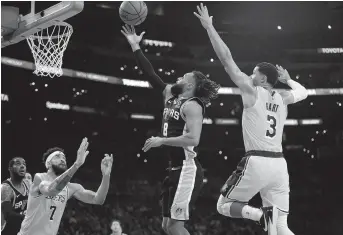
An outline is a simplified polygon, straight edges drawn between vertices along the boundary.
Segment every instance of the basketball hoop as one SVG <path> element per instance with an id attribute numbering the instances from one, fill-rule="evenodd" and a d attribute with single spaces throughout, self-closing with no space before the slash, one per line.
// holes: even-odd
<path id="1" fill-rule="evenodd" d="M 55 76 L 61 77 L 63 73 L 62 67 L 63 59 L 63 55 L 73 31 L 72 26 L 65 22 L 57 22 L 47 28 L 37 32 L 26 38 L 32 52 L 35 62 L 35 66 L 36 68 L 34 72 L 37 76 L 49 76 L 52 78 Z"/>

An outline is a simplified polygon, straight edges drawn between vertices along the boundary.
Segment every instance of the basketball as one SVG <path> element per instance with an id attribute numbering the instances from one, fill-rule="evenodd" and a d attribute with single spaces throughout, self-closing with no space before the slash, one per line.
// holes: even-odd
<path id="1" fill-rule="evenodd" d="M 140 24 L 143 23 L 147 16 L 148 10 L 146 4 L 142 1 L 124 1 L 121 5 L 119 9 L 119 13 L 120 17 L 125 24 L 131 25 L 135 26 Z"/>

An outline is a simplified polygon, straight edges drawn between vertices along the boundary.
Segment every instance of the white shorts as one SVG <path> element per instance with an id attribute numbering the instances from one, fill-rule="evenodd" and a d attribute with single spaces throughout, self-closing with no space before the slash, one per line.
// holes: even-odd
<path id="1" fill-rule="evenodd" d="M 221 194 L 225 197 L 231 200 L 247 203 L 253 196 L 259 192 L 262 198 L 263 206 L 275 206 L 282 212 L 288 213 L 289 209 L 289 178 L 287 164 L 286 160 L 283 157 L 282 153 L 277 153 L 261 151 L 251 151 L 246 154 L 239 163 L 236 170 L 232 174 L 221 189 Z"/>

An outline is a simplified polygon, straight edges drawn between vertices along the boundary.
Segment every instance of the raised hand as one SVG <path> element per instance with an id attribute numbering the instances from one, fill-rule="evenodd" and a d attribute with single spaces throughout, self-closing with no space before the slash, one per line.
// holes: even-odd
<path id="1" fill-rule="evenodd" d="M 101 170 L 103 175 L 108 176 L 110 175 L 112 168 L 113 160 L 113 156 L 114 155 L 110 154 L 111 155 L 105 154 L 105 157 L 102 159 L 101 164 Z"/>
<path id="2" fill-rule="evenodd" d="M 77 158 L 75 162 L 76 166 L 80 167 L 80 166 L 84 164 L 86 158 L 89 153 L 89 151 L 87 151 L 87 149 L 89 144 L 87 138 L 85 137 L 82 141 L 82 142 L 77 152 Z"/>
<path id="3" fill-rule="evenodd" d="M 194 15 L 198 18 L 200 19 L 202 26 L 206 29 L 208 29 L 211 25 L 212 27 L 212 20 L 213 16 L 209 16 L 208 10 L 206 6 L 201 3 L 200 6 L 201 7 L 197 6 L 198 13 L 194 12 Z"/>
<path id="4" fill-rule="evenodd" d="M 288 71 L 281 66 L 280 65 L 276 65 L 277 70 L 279 75 L 278 80 L 283 83 L 287 84 L 287 81 L 291 79 L 290 75 L 289 75 Z"/>
<path id="5" fill-rule="evenodd" d="M 130 44 L 131 45 L 135 44 L 139 44 L 142 39 L 142 38 L 145 33 L 146 32 L 142 32 L 139 36 L 136 34 L 134 26 L 130 26 L 126 24 L 126 25 L 122 27 L 124 29 L 120 31 L 126 38 Z"/>

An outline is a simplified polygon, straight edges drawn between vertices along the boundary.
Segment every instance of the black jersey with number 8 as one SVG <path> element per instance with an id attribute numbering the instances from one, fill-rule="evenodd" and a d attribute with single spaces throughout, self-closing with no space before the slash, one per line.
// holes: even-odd
<path id="1" fill-rule="evenodd" d="M 163 117 L 162 122 L 161 133 L 163 137 L 177 137 L 183 135 L 186 130 L 186 118 L 183 113 L 183 109 L 186 102 L 193 100 L 197 101 L 203 108 L 204 113 L 205 109 L 203 102 L 197 97 L 192 97 L 187 99 L 183 98 L 172 97 L 166 101 L 164 110 L 163 111 Z M 164 146 L 165 153 L 170 157 L 171 167 L 182 166 L 184 160 L 196 157 L 197 153 L 193 146 L 189 146 L 186 148 L 178 147 Z"/>

